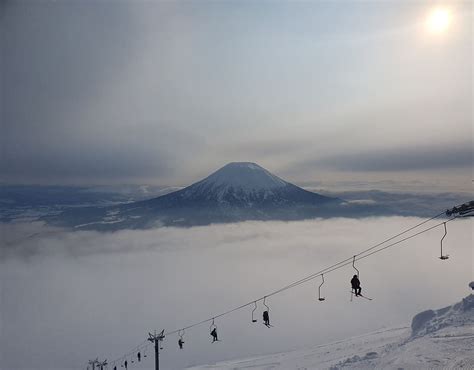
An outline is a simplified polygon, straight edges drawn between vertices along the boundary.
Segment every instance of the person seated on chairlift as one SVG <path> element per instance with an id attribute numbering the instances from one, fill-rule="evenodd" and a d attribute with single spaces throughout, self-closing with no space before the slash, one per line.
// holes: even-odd
<path id="1" fill-rule="evenodd" d="M 268 310 L 265 310 L 263 313 L 263 320 L 265 325 L 268 326 L 270 325 L 269 318 L 269 314 Z"/>
<path id="2" fill-rule="evenodd" d="M 184 341 L 180 338 L 178 341 L 179 348 L 182 349 L 183 349 L 183 347 Z"/>
<path id="3" fill-rule="evenodd" d="M 215 343 L 213 342 L 218 341 L 217 331 L 216 328 L 213 328 L 213 329 L 210 334 L 211 334 L 212 338 L 213 336 L 213 341 L 211 342 Z"/>
<path id="4" fill-rule="evenodd" d="M 354 292 L 356 297 L 357 296 L 361 296 L 361 290 L 360 281 L 357 275 L 354 275 L 352 279 L 351 280 L 352 289 Z"/>

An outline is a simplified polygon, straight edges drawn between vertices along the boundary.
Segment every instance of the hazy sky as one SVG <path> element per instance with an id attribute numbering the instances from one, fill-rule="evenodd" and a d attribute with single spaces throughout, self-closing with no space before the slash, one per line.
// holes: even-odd
<path id="1" fill-rule="evenodd" d="M 229 161 L 254 161 L 292 182 L 325 180 L 446 178 L 470 187 L 472 158 L 472 2 L 444 2 L 451 13 L 451 25 L 441 35 L 428 32 L 424 20 L 438 2 L 410 1 L 361 2 L 190 1 L 186 2 L 104 1 L 6 1 L 1 2 L 1 170 L 4 181 L 20 183 L 151 183 L 181 186 L 196 180 Z"/>

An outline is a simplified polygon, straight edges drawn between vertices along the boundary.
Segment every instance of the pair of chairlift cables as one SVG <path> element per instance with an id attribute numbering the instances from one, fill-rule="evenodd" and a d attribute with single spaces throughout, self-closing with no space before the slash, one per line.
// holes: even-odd
<path id="1" fill-rule="evenodd" d="M 377 249 L 383 245 L 445 214 L 447 212 L 442 212 L 415 225 L 395 235 L 348 258 L 319 271 L 291 283 L 264 296 L 209 318 L 189 325 L 182 328 L 164 333 L 165 336 L 176 334 L 182 338 L 186 330 L 190 329 L 203 324 L 211 322 L 211 328 L 215 323 L 215 319 L 222 317 L 249 306 L 254 305 L 252 312 L 252 322 L 257 322 L 254 318 L 254 313 L 257 308 L 257 302 L 263 301 L 263 304 L 269 309 L 266 303 L 266 299 L 270 297 L 320 277 L 322 278 L 322 282 L 318 289 L 320 302 L 324 300 L 321 296 L 320 289 L 324 282 L 324 275 L 351 264 L 358 271 L 355 266 L 355 262 L 363 259 L 408 240 L 443 225 L 445 232 L 441 240 L 441 252 L 440 259 L 445 260 L 448 256 L 443 255 L 443 241 L 447 233 L 446 224 L 457 218 L 456 216 L 452 217 L 447 220 L 420 231 L 404 238 L 396 241 L 381 248 Z M 119 363 L 124 359 L 129 358 L 139 351 L 146 350 L 150 345 L 146 340 L 124 355 L 111 362 L 114 363 Z"/>
<path id="2" fill-rule="evenodd" d="M 328 267 L 315 273 L 309 275 L 303 278 L 259 298 L 205 320 L 200 321 L 177 330 L 166 332 L 165 335 L 171 335 L 176 333 L 181 330 L 186 330 L 205 323 L 210 322 L 216 319 L 229 314 L 246 307 L 265 300 L 270 297 L 319 277 L 351 264 L 354 262 L 370 256 L 383 250 L 403 242 L 442 225 L 455 219 L 455 216 L 446 221 L 432 226 L 417 233 L 374 251 L 378 247 L 418 227 L 443 215 L 445 212 L 439 214 L 416 225 L 369 248 L 356 254 L 353 256 Z M 365 254 L 371 251 L 371 253 Z"/>

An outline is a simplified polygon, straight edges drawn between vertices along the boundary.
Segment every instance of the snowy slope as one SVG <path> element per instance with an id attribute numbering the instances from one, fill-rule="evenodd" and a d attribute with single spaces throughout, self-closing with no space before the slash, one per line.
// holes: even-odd
<path id="1" fill-rule="evenodd" d="M 319 205 L 337 200 L 335 198 L 327 197 L 305 190 L 281 179 L 255 163 L 247 162 L 232 162 L 221 168 L 206 178 L 182 190 L 161 198 L 166 199 L 172 199 L 176 202 L 197 203 L 207 202 L 207 206 L 213 205 L 229 207 L 254 208 L 286 205 Z"/>
<path id="2" fill-rule="evenodd" d="M 224 189 L 229 190 L 230 187 L 239 188 L 247 192 L 263 190 L 268 190 L 285 187 L 288 183 L 276 176 L 257 164 L 249 162 L 231 162 L 210 175 L 210 176 L 195 184 L 206 187 L 211 191 L 214 189 Z"/>
<path id="3" fill-rule="evenodd" d="M 190 186 L 182 191 L 182 199 L 192 200 L 198 198 L 203 198 L 207 200 L 215 200 L 221 203 L 231 203 L 237 199 L 242 204 L 251 205 L 260 198 L 267 199 L 278 194 L 278 192 L 291 185 L 254 163 L 246 162 L 232 162 L 223 167 L 204 179 Z"/>
<path id="4" fill-rule="evenodd" d="M 219 369 L 223 370 L 238 369 L 311 369 L 420 369 L 453 368 L 474 369 L 474 295 L 470 295 L 457 304 L 437 310 L 430 310 L 422 312 L 414 317 L 411 326 L 386 329 L 360 336 L 310 348 L 240 360 L 236 360 L 209 365 L 195 367 L 191 369 Z"/>

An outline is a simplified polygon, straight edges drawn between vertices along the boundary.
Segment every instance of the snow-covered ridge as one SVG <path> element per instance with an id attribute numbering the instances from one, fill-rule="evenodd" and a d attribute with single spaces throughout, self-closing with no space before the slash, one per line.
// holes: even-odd
<path id="1" fill-rule="evenodd" d="M 210 175 L 196 184 L 203 186 L 207 186 L 220 189 L 227 188 L 240 189 L 248 191 L 253 191 L 268 190 L 287 186 L 287 182 L 272 174 L 261 166 L 251 162 L 233 162 L 226 165 Z"/>
<path id="2" fill-rule="evenodd" d="M 344 339 L 337 342 L 315 346 L 315 347 L 245 359 L 222 362 L 212 365 L 207 365 L 191 368 L 195 370 L 214 369 L 226 370 L 249 369 L 278 369 L 282 370 L 301 369 L 326 369 L 331 370 L 354 369 L 405 369 L 474 369 L 474 357 L 472 353 L 474 342 L 474 295 L 471 294 L 460 302 L 442 309 L 425 311 L 418 314 L 413 318 L 411 329 L 407 326 L 403 327 L 384 329 L 353 338 Z"/>
<path id="3" fill-rule="evenodd" d="M 474 311 L 474 295 L 470 295 L 457 304 L 436 310 L 431 310 L 424 311 L 414 316 L 411 326 L 412 332 L 412 338 L 421 337 L 438 331 L 446 327 L 461 326 L 469 324 L 474 325 L 474 319 L 473 315 Z M 473 331 L 473 345 L 474 343 L 474 329 Z"/>
<path id="4" fill-rule="evenodd" d="M 76 210 L 67 210 L 54 220 L 60 225 L 66 225 L 81 229 L 85 228 L 105 230 L 131 228 L 150 228 L 167 225 L 189 226 L 250 220 L 269 220 L 274 219 L 293 220 L 327 216 L 347 212 L 347 207 L 343 207 L 340 199 L 325 196 L 305 190 L 281 179 L 255 163 L 247 162 L 234 162 L 226 165 L 202 180 L 182 189 L 155 198 L 120 205 L 111 209 L 104 207 L 93 207 Z"/>
<path id="5" fill-rule="evenodd" d="M 204 179 L 184 189 L 182 193 L 183 199 L 204 199 L 210 201 L 216 201 L 222 204 L 238 204 L 239 206 L 250 207 L 261 202 L 272 202 L 276 204 L 287 202 L 284 193 L 293 190 L 297 187 L 281 179 L 255 163 L 249 162 L 231 162 L 210 175 Z"/>

